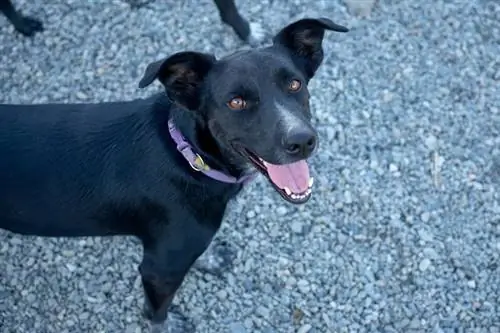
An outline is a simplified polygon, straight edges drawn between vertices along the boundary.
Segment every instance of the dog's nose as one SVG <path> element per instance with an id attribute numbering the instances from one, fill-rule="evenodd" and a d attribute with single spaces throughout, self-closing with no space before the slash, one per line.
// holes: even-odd
<path id="1" fill-rule="evenodd" d="M 317 140 L 316 134 L 312 131 L 308 129 L 300 129 L 296 128 L 289 131 L 287 135 L 283 141 L 284 147 L 287 153 L 294 156 L 298 156 L 302 158 L 308 158 L 314 150 L 316 146 Z"/>

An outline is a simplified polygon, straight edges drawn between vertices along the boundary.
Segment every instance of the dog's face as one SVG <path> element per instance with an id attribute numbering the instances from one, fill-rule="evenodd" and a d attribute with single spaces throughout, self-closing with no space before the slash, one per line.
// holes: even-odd
<path id="1" fill-rule="evenodd" d="M 311 123 L 308 84 L 323 60 L 322 40 L 325 30 L 347 32 L 346 28 L 338 25 L 327 19 L 303 19 L 283 28 L 273 39 L 273 45 L 265 48 L 238 52 L 219 60 L 210 55 L 192 52 L 180 52 L 166 59 L 149 65 L 139 87 L 145 87 L 157 78 L 162 82 L 169 97 L 188 112 L 198 112 L 206 123 L 213 137 L 225 151 L 231 152 L 240 165 L 249 164 L 256 168 L 268 178 L 275 189 L 288 201 L 294 203 L 304 203 L 310 198 L 312 182 L 306 160 L 313 152 L 318 144 L 317 134 Z"/>

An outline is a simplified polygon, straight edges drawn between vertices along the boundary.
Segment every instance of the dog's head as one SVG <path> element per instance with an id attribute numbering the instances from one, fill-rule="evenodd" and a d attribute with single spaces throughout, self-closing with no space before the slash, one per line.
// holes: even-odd
<path id="1" fill-rule="evenodd" d="M 203 119 L 217 143 L 226 151 L 233 155 L 233 160 L 242 167 L 249 164 L 256 168 L 268 178 L 275 189 L 288 201 L 294 203 L 304 203 L 310 198 L 312 184 L 306 159 L 311 156 L 318 144 L 317 134 L 311 123 L 308 84 L 323 60 L 322 40 L 326 29 L 346 33 L 348 28 L 340 26 L 325 18 L 317 19 L 302 19 L 285 27 L 274 37 L 272 46 L 264 48 L 238 52 L 218 60 L 212 55 L 194 52 L 181 52 L 149 65 L 139 85 L 145 87 L 157 79 L 163 84 L 170 99 L 188 112 L 196 112 Z"/>

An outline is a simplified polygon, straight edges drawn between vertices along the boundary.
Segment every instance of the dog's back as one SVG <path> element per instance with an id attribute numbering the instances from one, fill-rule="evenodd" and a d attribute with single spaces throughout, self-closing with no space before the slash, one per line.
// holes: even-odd
<path id="1" fill-rule="evenodd" d="M 147 150 L 160 149 L 153 128 L 144 129 L 153 125 L 147 111 L 147 100 L 121 103 L 27 106 L 0 105 L 0 227 L 16 232 L 53 236 L 95 233 L 106 234 L 107 230 L 96 227 L 101 213 L 95 207 L 103 207 L 114 201 L 123 203 L 125 198 L 140 191 L 140 184 L 134 184 L 134 179 L 145 181 L 145 174 L 140 177 L 132 177 L 134 173 L 144 172 L 145 167 L 155 161 L 147 160 Z M 53 227 L 56 223 L 59 229 L 57 235 L 53 234 Z"/>

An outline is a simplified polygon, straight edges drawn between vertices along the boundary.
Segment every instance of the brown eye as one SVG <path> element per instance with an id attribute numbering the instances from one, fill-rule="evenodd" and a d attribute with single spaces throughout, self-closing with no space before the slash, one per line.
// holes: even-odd
<path id="1" fill-rule="evenodd" d="M 301 86 L 301 82 L 299 80 L 293 79 L 289 84 L 289 90 L 295 92 L 300 90 Z"/>
<path id="2" fill-rule="evenodd" d="M 246 108 L 246 101 L 244 100 L 240 97 L 236 97 L 232 99 L 228 102 L 229 109 L 230 108 L 233 110 L 241 110 L 245 108 Z"/>

